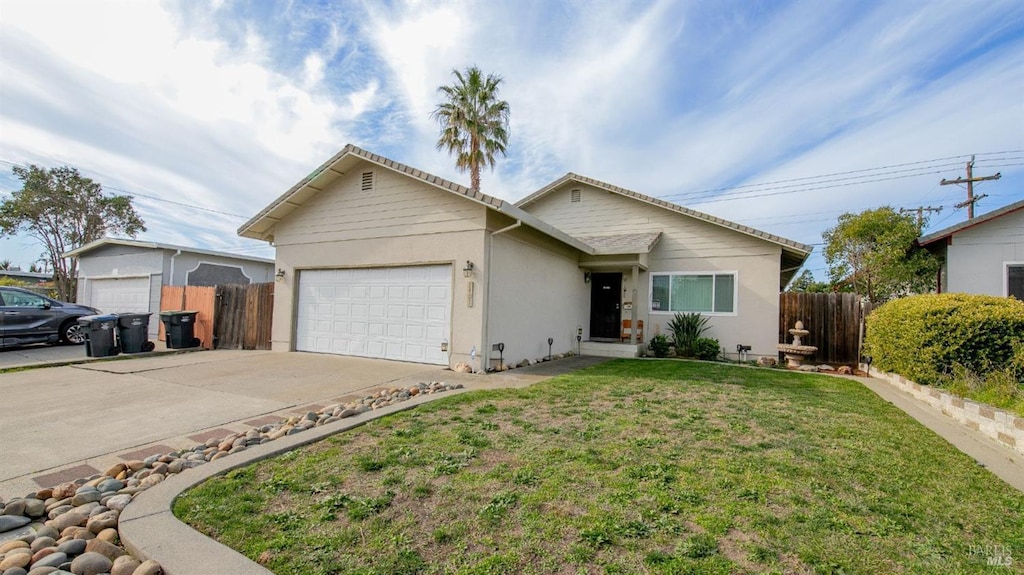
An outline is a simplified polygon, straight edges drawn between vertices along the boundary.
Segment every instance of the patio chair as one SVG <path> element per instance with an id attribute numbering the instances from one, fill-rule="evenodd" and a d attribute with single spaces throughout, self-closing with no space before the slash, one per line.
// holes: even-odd
<path id="1" fill-rule="evenodd" d="M 625 342 L 629 340 L 632 333 L 632 319 L 622 319 L 622 327 L 620 335 L 620 341 Z M 638 325 L 636 342 L 641 344 L 644 340 L 643 331 L 644 333 L 644 324 L 643 320 L 638 320 L 636 324 Z"/>

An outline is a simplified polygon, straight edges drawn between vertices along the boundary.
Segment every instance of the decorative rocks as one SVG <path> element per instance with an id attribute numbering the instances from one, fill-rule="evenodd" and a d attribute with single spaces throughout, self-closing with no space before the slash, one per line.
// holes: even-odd
<path id="1" fill-rule="evenodd" d="M 31 522 L 30 518 L 19 515 L 0 515 L 0 533 L 10 531 L 27 524 Z"/>
<path id="2" fill-rule="evenodd" d="M 841 366 L 837 369 L 837 373 L 843 375 L 852 375 L 853 371 L 851 367 L 847 366 Z"/>
<path id="3" fill-rule="evenodd" d="M 71 566 L 71 572 L 76 575 L 97 575 L 108 572 L 113 564 L 111 560 L 105 556 L 94 552 L 87 552 L 73 559 Z"/>
<path id="4" fill-rule="evenodd" d="M 758 365 L 766 367 L 773 367 L 778 363 L 776 358 L 767 356 L 762 356 L 758 358 L 757 363 Z"/>
<path id="5" fill-rule="evenodd" d="M 215 438 L 189 449 L 116 464 L 103 474 L 41 490 L 29 496 L 0 503 L 0 575 L 11 573 L 42 574 L 70 572 L 75 575 L 161 575 L 161 565 L 152 559 L 142 562 L 132 557 L 119 545 L 118 518 L 135 494 L 163 481 L 170 475 L 190 469 L 269 441 L 395 404 L 417 396 L 434 394 L 464 388 L 461 384 L 452 385 L 436 381 L 386 389 L 345 404 L 336 404 L 273 424 L 264 425 L 244 433 L 234 433 L 222 438 Z"/>
<path id="6" fill-rule="evenodd" d="M 464 362 L 458 362 L 452 370 L 459 373 L 472 373 L 473 371 L 472 367 L 468 364 Z"/>

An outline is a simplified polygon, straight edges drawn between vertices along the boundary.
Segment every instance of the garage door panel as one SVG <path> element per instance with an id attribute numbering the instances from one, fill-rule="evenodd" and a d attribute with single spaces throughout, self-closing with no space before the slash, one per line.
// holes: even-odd
<path id="1" fill-rule="evenodd" d="M 90 305 L 99 309 L 105 313 L 144 313 L 150 311 L 150 277 L 136 277 L 134 278 L 115 278 L 93 279 L 89 280 L 90 288 Z"/>
<path id="2" fill-rule="evenodd" d="M 296 324 L 296 349 L 301 350 L 444 364 L 448 360 L 440 351 L 440 343 L 448 338 L 451 331 L 452 266 L 412 266 L 395 268 L 366 268 L 343 270 L 308 270 L 300 273 L 298 316 Z"/>
<path id="3" fill-rule="evenodd" d="M 406 306 L 406 317 L 411 320 L 422 321 L 426 319 L 426 311 L 424 306 L 417 304 Z"/>
<path id="4" fill-rule="evenodd" d="M 440 350 L 440 343 L 448 338 L 450 332 L 451 266 L 416 266 L 396 268 L 370 268 L 346 270 L 313 270 L 300 272 L 296 349 L 441 364 L 447 363 L 447 358 Z"/>
<path id="5" fill-rule="evenodd" d="M 439 321 L 447 317 L 448 313 L 448 308 L 436 305 L 432 306 L 428 307 L 427 314 L 428 321 L 432 322 Z"/>

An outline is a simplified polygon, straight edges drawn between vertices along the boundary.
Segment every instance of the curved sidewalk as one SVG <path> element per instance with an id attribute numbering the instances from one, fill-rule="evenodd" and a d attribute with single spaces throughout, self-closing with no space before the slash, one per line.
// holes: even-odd
<path id="1" fill-rule="evenodd" d="M 607 361 L 609 358 L 575 357 L 481 378 L 466 388 L 428 396 L 418 396 L 407 401 L 270 442 L 176 475 L 137 495 L 121 515 L 119 527 L 122 543 L 137 558 L 158 560 L 168 575 L 274 575 L 270 571 L 234 550 L 203 535 L 177 519 L 172 512 L 173 501 L 183 492 L 213 477 L 267 458 L 273 457 L 335 434 L 358 427 L 372 420 L 409 409 L 450 395 L 483 389 L 524 387 L 551 377 Z M 858 381 L 945 439 L 1015 488 L 1024 491 L 1024 464 L 1015 453 L 939 414 L 880 380 L 872 378 L 840 376 Z"/>
<path id="2" fill-rule="evenodd" d="M 524 387 L 551 377 L 605 362 L 611 358 L 582 357 L 578 356 L 498 374 L 474 377 L 478 379 L 465 388 L 432 395 L 420 395 L 398 404 L 342 420 L 270 442 L 169 477 L 164 481 L 138 494 L 121 514 L 118 527 L 122 543 L 136 558 L 154 559 L 160 563 L 166 575 L 274 575 L 270 571 L 234 550 L 198 532 L 176 518 L 172 511 L 173 502 L 181 493 L 211 478 L 360 426 L 370 421 L 452 395 L 476 390 Z"/>

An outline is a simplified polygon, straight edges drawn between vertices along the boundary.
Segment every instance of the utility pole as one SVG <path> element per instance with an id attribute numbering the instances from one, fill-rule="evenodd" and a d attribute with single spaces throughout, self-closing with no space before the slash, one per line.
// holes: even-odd
<path id="1" fill-rule="evenodd" d="M 975 159 L 973 155 L 966 165 L 967 178 L 958 178 L 954 180 L 948 180 L 944 179 L 940 181 L 940 185 L 967 184 L 967 200 L 955 205 L 956 209 L 966 206 L 968 209 L 968 219 L 973 219 L 974 215 L 974 204 L 981 199 L 988 196 L 985 194 L 978 196 L 974 196 L 972 183 L 991 180 L 997 180 L 1001 178 L 1001 173 L 997 173 L 991 176 L 974 178 L 972 172 Z"/>
<path id="2" fill-rule="evenodd" d="M 915 209 L 910 209 L 900 208 L 899 214 L 917 212 L 917 222 L 919 233 L 923 228 L 923 216 L 924 212 L 933 212 L 938 213 L 942 211 L 942 205 L 936 208 L 930 206 L 926 207 L 920 206 Z"/>

